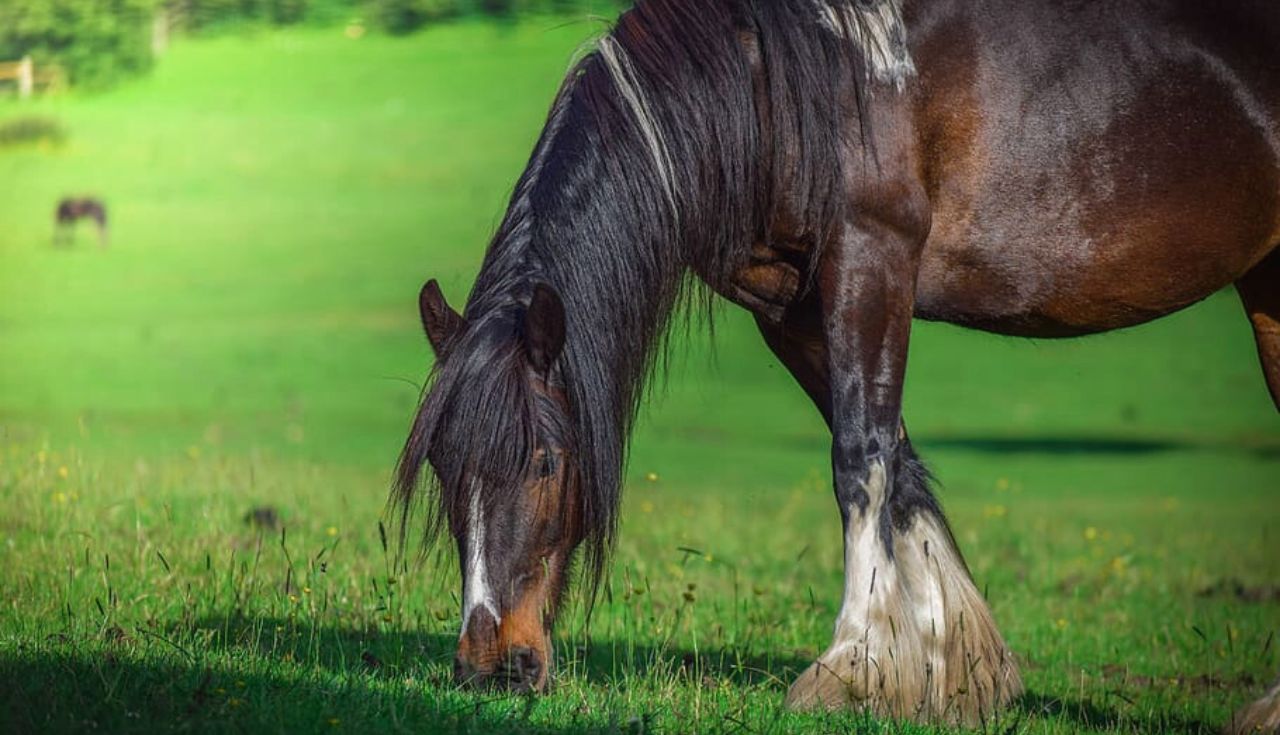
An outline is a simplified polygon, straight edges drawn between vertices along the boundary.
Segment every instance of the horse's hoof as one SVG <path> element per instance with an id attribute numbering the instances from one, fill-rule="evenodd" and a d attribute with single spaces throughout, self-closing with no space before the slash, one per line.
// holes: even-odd
<path id="1" fill-rule="evenodd" d="M 1264 696 L 1237 712 L 1224 730 L 1228 735 L 1264 734 L 1273 735 L 1280 732 L 1280 678 L 1278 678 Z"/>
<path id="2" fill-rule="evenodd" d="M 852 681 L 848 678 L 852 672 L 847 670 L 843 677 L 820 659 L 809 666 L 789 688 L 786 699 L 786 706 L 791 709 L 802 710 L 822 709 L 833 710 L 852 705 L 857 700 Z"/>
<path id="3" fill-rule="evenodd" d="M 906 719 L 921 722 L 941 722 L 940 718 L 926 711 L 931 699 L 928 693 L 931 683 L 929 673 L 916 657 L 907 665 L 899 667 L 899 662 L 879 651 L 869 654 L 865 646 L 847 643 L 835 644 L 795 680 L 787 693 L 786 703 L 789 708 L 800 710 L 833 710 L 848 709 L 867 712 L 878 718 Z"/>
<path id="4" fill-rule="evenodd" d="M 1016 666 L 1011 659 L 993 662 L 973 661 L 967 673 L 961 677 L 939 681 L 927 667 L 899 668 L 891 656 L 878 663 L 859 655 L 855 647 L 832 648 L 795 680 L 786 697 L 786 707 L 797 710 L 831 710 L 848 709 L 868 712 L 875 717 L 914 721 L 921 724 L 937 724 L 970 727 L 990 725 L 995 717 L 1022 694 L 1022 685 Z"/>

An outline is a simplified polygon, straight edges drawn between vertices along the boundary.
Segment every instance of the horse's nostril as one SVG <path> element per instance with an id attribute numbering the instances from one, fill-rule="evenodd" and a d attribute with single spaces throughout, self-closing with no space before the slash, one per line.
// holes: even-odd
<path id="1" fill-rule="evenodd" d="M 461 656 L 455 656 L 453 663 L 453 674 L 455 683 L 460 685 L 472 683 L 473 676 L 469 666 L 464 661 Z"/>
<path id="2" fill-rule="evenodd" d="M 542 663 L 539 655 L 535 650 L 523 647 L 512 648 L 508 658 L 511 683 L 515 688 L 524 689 L 530 689 L 538 687 L 542 677 Z"/>

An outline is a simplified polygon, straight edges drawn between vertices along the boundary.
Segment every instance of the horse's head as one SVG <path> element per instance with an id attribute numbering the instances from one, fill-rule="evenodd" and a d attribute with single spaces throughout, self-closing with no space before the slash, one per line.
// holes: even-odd
<path id="1" fill-rule="evenodd" d="M 432 467 L 440 505 L 434 509 L 434 528 L 448 527 L 458 545 L 463 583 L 462 629 L 455 659 L 455 677 L 463 684 L 490 684 L 522 690 L 545 688 L 552 657 L 551 626 L 564 589 L 571 556 L 583 538 L 579 474 L 576 470 L 569 409 L 557 360 L 565 341 L 565 314 L 559 297 L 549 286 L 535 286 L 527 302 L 470 323 L 449 306 L 433 280 L 419 294 L 422 322 L 437 359 L 436 378 L 425 398 L 401 462 L 401 495 L 407 504 L 424 458 Z"/>

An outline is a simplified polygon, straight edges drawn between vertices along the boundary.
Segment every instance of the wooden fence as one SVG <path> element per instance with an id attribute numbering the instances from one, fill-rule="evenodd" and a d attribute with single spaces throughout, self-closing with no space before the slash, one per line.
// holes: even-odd
<path id="1" fill-rule="evenodd" d="M 15 83 L 18 96 L 22 98 L 30 97 L 38 88 L 48 92 L 62 90 L 65 81 L 61 68 L 52 64 L 37 68 L 30 56 L 26 56 L 16 61 L 0 61 L 0 82 L 10 81 Z"/>

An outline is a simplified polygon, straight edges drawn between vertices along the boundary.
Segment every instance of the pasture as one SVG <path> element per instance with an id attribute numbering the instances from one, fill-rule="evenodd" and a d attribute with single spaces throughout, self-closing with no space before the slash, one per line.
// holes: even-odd
<path id="1" fill-rule="evenodd" d="M 460 593 L 452 548 L 397 563 L 394 530 L 380 533 L 389 478 L 431 357 L 416 317 L 416 290 L 433 275 L 460 305 L 573 50 L 596 26 L 532 20 L 512 27 L 459 23 L 405 38 L 346 38 L 340 29 L 281 31 L 177 43 L 149 77 L 99 95 L 0 102 L 0 119 L 35 114 L 61 120 L 65 142 L 0 147 L 0 644 L 0 731 L 497 732 L 920 732 L 855 715 L 790 713 L 781 706 L 787 685 L 828 642 L 842 584 L 840 525 L 830 487 L 826 427 L 740 311 L 718 308 L 713 339 L 696 318 L 676 344 L 634 438 L 618 552 L 591 618 L 575 595 L 559 629 L 557 680 L 549 697 L 458 691 L 450 681 Z M 1227 291 L 1167 320 L 1116 334 L 1064 342 L 1015 340 L 920 323 L 914 334 L 905 413 L 968 561 L 1022 667 L 1029 693 L 992 732 L 1213 732 L 1280 669 L 1280 432 L 1236 295 Z M 61 196 L 100 195 L 111 209 L 111 245 L 102 250 L 84 225 L 73 248 L 53 248 L 53 208 Z"/>

